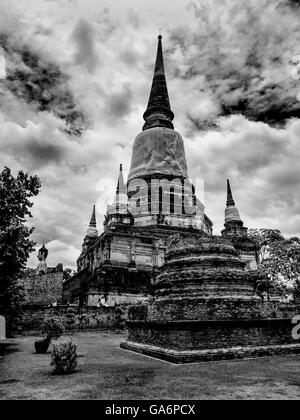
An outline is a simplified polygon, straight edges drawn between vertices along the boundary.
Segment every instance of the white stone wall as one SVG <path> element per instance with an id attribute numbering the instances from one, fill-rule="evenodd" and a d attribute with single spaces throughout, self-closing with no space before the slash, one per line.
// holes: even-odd
<path id="1" fill-rule="evenodd" d="M 151 243 L 147 243 L 143 242 L 140 238 L 134 238 L 130 239 L 125 237 L 114 237 L 113 241 L 111 244 L 111 251 L 110 258 L 112 263 L 126 264 L 126 265 L 133 261 L 135 262 L 137 266 L 150 267 L 157 266 L 161 266 L 164 261 L 164 247 L 162 241 L 158 244 L 154 241 Z"/>
<path id="2" fill-rule="evenodd" d="M 246 262 L 246 269 L 252 271 L 253 271 L 257 270 L 258 266 L 257 265 L 256 257 L 255 253 L 250 253 L 243 252 L 242 254 L 241 252 L 241 257 L 244 262 Z"/>
<path id="3" fill-rule="evenodd" d="M 126 304 L 130 305 L 137 304 L 142 302 L 146 302 L 149 298 L 146 296 L 138 295 L 134 294 L 124 293 L 121 295 L 111 292 L 106 300 L 103 295 L 104 294 L 98 293 L 89 294 L 88 299 L 88 303 L 87 301 L 88 306 L 109 307 L 114 307 L 117 305 L 122 305 Z"/>

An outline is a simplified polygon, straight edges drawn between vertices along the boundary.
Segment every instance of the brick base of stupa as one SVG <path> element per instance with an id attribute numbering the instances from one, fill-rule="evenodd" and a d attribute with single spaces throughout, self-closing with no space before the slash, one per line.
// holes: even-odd
<path id="1" fill-rule="evenodd" d="M 136 321 L 128 322 L 129 337 L 127 341 L 121 344 L 121 348 L 142 354 L 174 363 L 188 363 L 221 360 L 285 355 L 292 354 L 300 354 L 300 342 L 295 341 L 292 336 L 293 325 L 290 319 L 264 319 L 266 320 L 204 321 L 180 321 L 154 322 Z"/>
<path id="2" fill-rule="evenodd" d="M 155 298 L 146 306 L 135 306 L 129 311 L 128 332 L 128 340 L 121 344 L 121 348 L 175 363 L 184 363 L 293 354 L 300 354 L 300 340 L 297 341 L 292 333 L 295 326 L 292 322 L 293 317 L 300 313 L 300 305 L 282 305 L 278 302 L 262 302 L 255 293 L 255 285 L 258 273 L 245 271 L 244 266 L 232 245 L 223 239 L 180 235 L 170 240 L 165 264 L 155 283 Z"/>

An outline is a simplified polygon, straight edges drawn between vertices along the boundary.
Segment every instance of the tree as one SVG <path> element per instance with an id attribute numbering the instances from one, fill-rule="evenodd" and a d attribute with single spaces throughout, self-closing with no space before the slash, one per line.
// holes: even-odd
<path id="1" fill-rule="evenodd" d="M 71 269 L 72 268 L 66 268 L 65 270 L 64 268 L 63 275 L 63 280 L 66 281 L 68 280 L 76 274 L 76 271 Z"/>
<path id="2" fill-rule="evenodd" d="M 271 288 L 275 290 L 283 296 L 292 295 L 297 299 L 299 298 L 300 284 L 300 239 L 295 237 L 286 239 L 282 235 L 279 230 L 261 229 L 253 229 L 249 231 L 250 236 L 257 242 L 260 248 L 260 260 L 259 269 L 264 276 L 269 279 Z"/>
<path id="3" fill-rule="evenodd" d="M 9 328 L 12 320 L 17 314 L 21 297 L 17 279 L 20 273 L 25 267 L 30 254 L 34 249 L 34 242 L 29 239 L 34 229 L 27 226 L 26 222 L 28 218 L 32 217 L 30 210 L 33 205 L 30 199 L 38 194 L 41 185 L 38 177 L 34 176 L 30 176 L 21 170 L 15 178 L 6 166 L 0 175 L 0 310 L 7 318 Z"/>

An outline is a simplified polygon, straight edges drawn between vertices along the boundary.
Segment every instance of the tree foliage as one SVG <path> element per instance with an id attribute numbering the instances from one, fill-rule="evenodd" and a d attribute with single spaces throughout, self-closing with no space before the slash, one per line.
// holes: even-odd
<path id="1" fill-rule="evenodd" d="M 263 275 L 269 279 L 271 287 L 282 295 L 286 295 L 293 294 L 296 299 L 299 299 L 300 281 L 300 239 L 295 237 L 291 238 L 284 238 L 280 231 L 267 229 L 253 229 L 249 231 L 250 236 L 258 243 L 260 250 L 260 260 L 259 269 Z"/>
<path id="2" fill-rule="evenodd" d="M 18 276 L 25 266 L 30 254 L 33 250 L 34 244 L 30 239 L 33 229 L 28 227 L 26 224 L 27 219 L 32 217 L 30 209 L 33 205 L 31 199 L 38 194 L 40 187 L 40 180 L 35 176 L 30 176 L 22 171 L 20 171 L 15 178 L 7 166 L 0 174 L 0 310 L 6 315 L 13 315 L 17 309 L 20 298 L 20 292 L 17 282 Z"/>
<path id="3" fill-rule="evenodd" d="M 65 270 L 64 268 L 63 275 L 63 280 L 66 281 L 68 280 L 76 274 L 76 271 L 71 269 L 72 268 L 66 268 Z"/>
<path id="4" fill-rule="evenodd" d="M 48 317 L 44 319 L 43 325 L 42 328 L 42 332 L 46 337 L 48 340 L 57 339 L 64 333 L 64 327 L 60 320 L 57 317 L 53 316 L 48 316 Z"/>

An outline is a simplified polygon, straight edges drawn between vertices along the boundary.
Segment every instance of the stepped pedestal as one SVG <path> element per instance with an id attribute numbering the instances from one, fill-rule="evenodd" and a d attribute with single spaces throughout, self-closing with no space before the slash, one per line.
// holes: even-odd
<path id="1" fill-rule="evenodd" d="M 254 357 L 294 353 L 300 353 L 300 344 L 292 338 L 292 318 L 300 308 L 294 307 L 285 319 L 279 318 L 276 303 L 263 303 L 255 293 L 255 284 L 259 277 L 257 272 L 245 271 L 245 264 L 241 259 L 233 246 L 228 240 L 218 237 L 206 237 L 200 234 L 192 235 L 178 235 L 170 239 L 167 250 L 166 262 L 155 282 L 155 293 L 153 301 L 146 307 L 140 306 L 133 307 L 129 313 L 130 318 L 128 322 L 129 339 L 121 345 L 122 348 L 177 363 L 248 357 Z"/>

